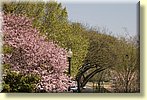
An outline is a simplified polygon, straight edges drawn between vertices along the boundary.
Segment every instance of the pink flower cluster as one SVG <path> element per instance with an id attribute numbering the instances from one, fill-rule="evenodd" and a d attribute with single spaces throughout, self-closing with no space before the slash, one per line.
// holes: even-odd
<path id="1" fill-rule="evenodd" d="M 53 43 L 55 42 L 47 41 L 45 38 L 45 36 L 41 36 L 39 32 L 34 28 L 33 28 L 31 19 L 21 15 L 7 14 L 8 15 L 3 15 L 3 25 L 2 29 L 4 36 L 4 44 L 7 45 L 11 46 L 13 48 L 13 52 L 8 54 L 4 54 L 3 57 L 3 63 L 7 63 L 11 65 L 11 70 L 19 72 L 24 74 L 25 75 L 29 73 L 38 74 L 41 78 L 40 82 L 36 85 L 38 89 L 42 89 L 48 92 L 64 92 L 70 85 L 69 81 L 70 81 L 69 77 L 65 74 L 64 73 L 67 69 L 68 68 L 67 55 L 66 51 L 62 48 L 61 48 L 56 44 Z"/>

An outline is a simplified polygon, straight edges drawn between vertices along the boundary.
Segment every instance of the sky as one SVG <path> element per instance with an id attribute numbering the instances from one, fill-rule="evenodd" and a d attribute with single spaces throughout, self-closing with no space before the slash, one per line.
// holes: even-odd
<path id="1" fill-rule="evenodd" d="M 68 17 L 70 21 L 75 22 L 79 22 L 84 24 L 88 24 L 89 26 L 96 27 L 100 27 L 101 29 L 106 28 L 114 35 L 118 35 L 125 36 L 126 31 L 124 28 L 124 26 L 129 34 L 129 35 L 133 36 L 138 34 L 137 29 L 137 9 L 137 2 L 133 2 L 129 3 L 125 2 L 126 3 L 122 2 L 118 3 L 113 2 L 109 3 L 99 2 L 92 2 L 86 3 L 82 2 L 63 2 L 62 5 L 67 8 L 68 13 Z"/>

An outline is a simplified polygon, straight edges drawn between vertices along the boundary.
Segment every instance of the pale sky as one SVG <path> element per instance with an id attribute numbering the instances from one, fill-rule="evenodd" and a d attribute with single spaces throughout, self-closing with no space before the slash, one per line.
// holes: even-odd
<path id="1" fill-rule="evenodd" d="M 112 31 L 114 35 L 119 35 L 124 36 L 124 32 L 123 27 L 126 27 L 128 31 L 131 36 L 133 35 L 133 36 L 137 34 L 137 2 L 133 2 L 129 3 L 125 2 L 121 3 L 121 2 L 116 3 L 112 2 L 111 3 L 93 2 L 88 3 L 76 2 L 61 2 L 63 6 L 64 6 L 67 8 L 69 20 L 73 22 L 80 22 L 86 24 L 86 23 L 90 25 L 90 26 L 97 27 L 101 27 L 101 28 L 105 27 L 109 29 L 109 31 Z"/>

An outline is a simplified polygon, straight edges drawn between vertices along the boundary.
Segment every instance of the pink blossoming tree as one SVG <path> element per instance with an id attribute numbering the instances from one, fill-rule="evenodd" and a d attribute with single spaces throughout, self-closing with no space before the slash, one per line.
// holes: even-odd
<path id="1" fill-rule="evenodd" d="M 12 71 L 26 75 L 32 73 L 40 76 L 40 80 L 38 84 L 36 84 L 36 88 L 39 90 L 44 90 L 47 92 L 62 92 L 66 91 L 71 84 L 69 81 L 71 80 L 69 78 L 64 72 L 68 69 L 67 54 L 65 49 L 59 47 L 58 45 L 51 41 L 46 41 L 45 36 L 41 36 L 39 32 L 34 28 L 33 28 L 31 19 L 29 19 L 26 17 L 21 15 L 7 14 L 8 15 L 3 15 L 3 26 L 2 28 L 4 36 L 4 45 L 7 45 L 14 49 L 11 53 L 4 54 L 3 57 L 3 64 L 9 64 Z"/>

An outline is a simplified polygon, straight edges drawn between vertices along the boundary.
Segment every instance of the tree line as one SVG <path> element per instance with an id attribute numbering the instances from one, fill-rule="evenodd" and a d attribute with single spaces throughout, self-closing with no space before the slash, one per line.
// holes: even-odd
<path id="1" fill-rule="evenodd" d="M 44 3 L 42 2 L 35 3 L 29 2 L 12 2 L 8 3 L 4 3 L 2 11 L 3 11 L 4 15 L 14 14 L 20 16 L 24 16 L 33 21 L 31 22 L 32 28 L 38 29 L 39 36 L 43 36 L 45 37 L 44 41 L 53 41 L 53 43 L 58 45 L 66 51 L 70 48 L 72 49 L 73 54 L 71 62 L 71 75 L 74 79 L 79 69 L 83 64 L 90 63 L 99 65 L 103 67 L 110 67 L 110 68 L 104 71 L 105 74 L 99 73 L 93 77 L 94 80 L 99 82 L 103 77 L 103 80 L 110 79 L 108 80 L 112 79 L 116 80 L 115 89 L 116 87 L 115 92 L 139 92 L 140 90 L 140 80 L 139 76 L 140 72 L 139 57 L 139 44 L 136 44 L 136 39 L 132 37 L 127 38 L 123 37 L 115 37 L 109 34 L 104 33 L 102 32 L 86 26 L 79 22 L 70 22 L 68 19 L 68 13 L 65 6 L 63 8 L 61 3 L 53 2 Z M 13 48 L 12 51 L 11 51 L 11 47 L 5 44 L 3 50 L 5 55 L 9 51 L 13 52 Z M 11 86 L 10 87 L 10 83 L 5 85 L 6 87 L 6 91 L 12 92 L 14 92 L 9 90 Z M 4 64 L 4 70 L 7 69 L 9 64 Z M 16 78 L 15 74 L 10 71 L 10 75 Z M 61 86 L 57 86 L 58 88 L 54 91 L 58 92 L 60 87 Z M 38 82 L 41 77 L 37 78 L 36 79 Z M 32 84 L 36 84 L 34 79 L 34 82 Z M 32 88 L 31 83 L 29 87 Z M 15 90 L 19 92 L 22 90 Z M 30 89 L 29 91 L 26 92 L 30 92 Z M 32 91 L 35 92 L 35 90 Z"/>

